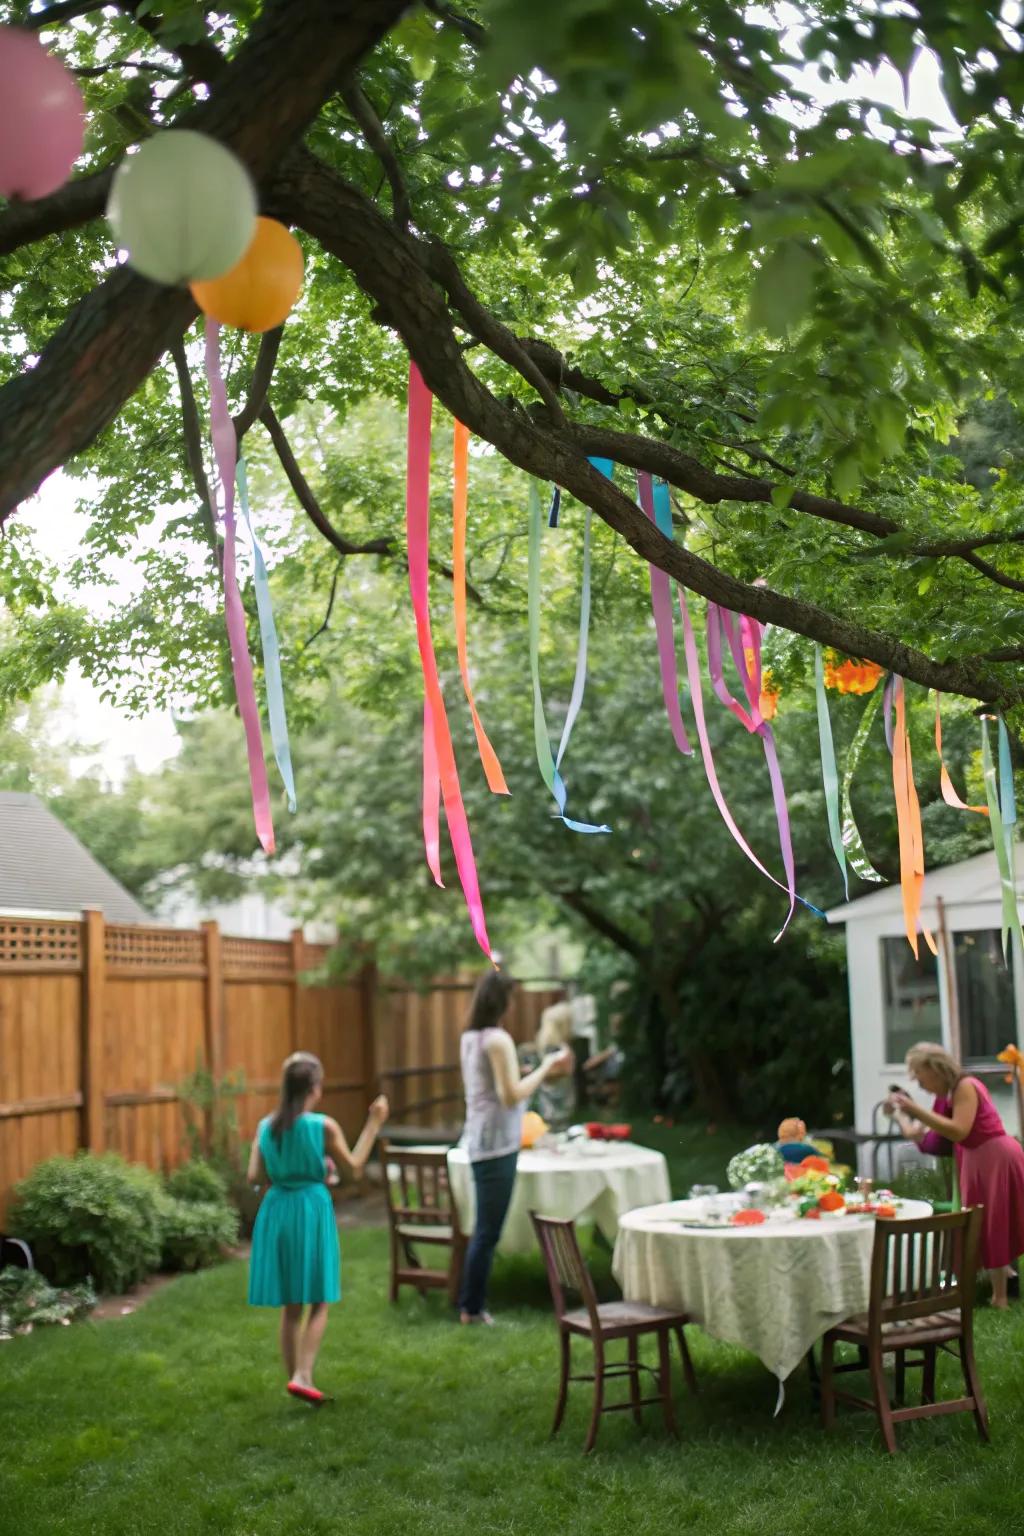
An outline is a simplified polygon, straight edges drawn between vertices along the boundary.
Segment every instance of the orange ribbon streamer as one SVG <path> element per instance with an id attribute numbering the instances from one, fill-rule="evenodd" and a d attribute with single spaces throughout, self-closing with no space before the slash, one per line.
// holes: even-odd
<path id="1" fill-rule="evenodd" d="M 892 764 L 899 836 L 900 876 L 906 934 L 915 959 L 919 956 L 918 935 L 924 876 L 923 832 L 919 802 L 914 781 L 911 746 L 907 728 L 903 678 L 894 678 L 895 723 Z M 921 925 L 925 941 L 932 953 L 937 955 L 937 945 L 930 931 Z"/>
<path id="2" fill-rule="evenodd" d="M 953 785 L 942 756 L 942 738 L 940 706 L 941 702 L 941 694 L 936 691 L 935 743 L 940 763 L 940 784 L 942 796 L 945 803 L 955 809 L 969 811 L 988 816 L 989 812 L 987 805 L 970 805 L 959 797 Z"/>
<path id="3" fill-rule="evenodd" d="M 466 563 L 465 557 L 468 489 L 469 429 L 457 419 L 454 424 L 453 556 L 453 606 L 459 667 L 466 697 L 470 709 L 480 757 L 489 789 L 496 794 L 510 794 L 500 763 L 485 731 L 477 710 L 469 674 L 467 640 Z"/>

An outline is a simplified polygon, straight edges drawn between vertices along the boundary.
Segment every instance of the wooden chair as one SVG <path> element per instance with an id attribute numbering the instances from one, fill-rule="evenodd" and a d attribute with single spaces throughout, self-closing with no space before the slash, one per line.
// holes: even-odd
<path id="1" fill-rule="evenodd" d="M 387 1194 L 390 1237 L 390 1274 L 389 1301 L 396 1302 L 400 1285 L 413 1285 L 424 1297 L 428 1289 L 445 1289 L 453 1306 L 457 1301 L 468 1238 L 463 1234 L 449 1182 L 446 1150 L 409 1149 L 383 1140 L 379 1148 Z M 425 1267 L 416 1249 L 423 1245 L 449 1250 L 445 1267 Z"/>
<path id="2" fill-rule="evenodd" d="M 877 1414 L 887 1452 L 896 1454 L 895 1423 L 959 1411 L 972 1411 L 981 1438 L 988 1440 L 988 1417 L 974 1355 L 973 1312 L 982 1209 L 975 1209 L 914 1220 L 877 1221 L 872 1258 L 869 1310 L 829 1330 L 822 1341 L 821 1403 L 824 1428 L 834 1425 L 836 1400 L 873 1410 Z M 938 1349 L 954 1354 L 955 1343 L 967 1395 L 935 1401 L 935 1374 Z M 835 1374 L 866 1369 L 870 1372 L 873 1396 L 870 1400 L 835 1390 Z M 922 1367 L 921 1403 L 911 1406 L 903 1405 L 907 1367 Z M 896 1355 L 896 1406 L 891 1405 L 884 1373 L 884 1356 Z M 835 1345 L 842 1341 L 859 1346 L 859 1361 L 835 1365 Z M 918 1358 L 910 1358 L 910 1350 L 921 1350 Z"/>
<path id="3" fill-rule="evenodd" d="M 564 1417 L 569 1381 L 593 1381 L 594 1389 L 593 1409 L 584 1451 L 589 1454 L 595 1443 L 602 1413 L 631 1410 L 636 1423 L 641 1423 L 641 1407 L 660 1402 L 667 1431 L 676 1435 L 672 1401 L 669 1333 L 674 1330 L 679 1346 L 685 1378 L 691 1392 L 698 1389 L 683 1330 L 688 1318 L 684 1312 L 633 1302 L 598 1303 L 590 1274 L 579 1247 L 574 1221 L 542 1217 L 531 1211 L 531 1217 L 544 1260 L 559 1329 L 561 1364 L 559 1392 L 551 1434 L 556 1435 Z M 570 1374 L 572 1335 L 590 1338 L 594 1354 L 594 1374 Z M 638 1357 L 639 1337 L 653 1333 L 658 1337 L 659 1369 L 640 1364 Z M 615 1377 L 629 1378 L 630 1401 L 604 1404 L 604 1382 Z M 605 1360 L 605 1345 L 620 1338 L 627 1342 L 627 1361 L 612 1363 Z M 644 1371 L 657 1378 L 658 1397 L 640 1397 L 640 1373 Z M 569 1311 L 566 1301 L 566 1291 L 578 1294 L 583 1306 Z"/>

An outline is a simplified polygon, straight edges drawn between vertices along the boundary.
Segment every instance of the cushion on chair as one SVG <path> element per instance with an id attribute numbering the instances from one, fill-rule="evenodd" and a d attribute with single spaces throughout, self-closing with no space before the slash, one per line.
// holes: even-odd
<path id="1" fill-rule="evenodd" d="M 681 1326 L 689 1321 L 687 1314 L 678 1310 L 654 1306 L 639 1302 L 620 1301 L 599 1304 L 597 1309 L 601 1333 L 622 1329 L 653 1329 L 661 1325 Z M 592 1330 L 590 1314 L 581 1307 L 565 1314 L 562 1321 L 573 1330 L 590 1334 Z"/>
<path id="2" fill-rule="evenodd" d="M 450 1225 L 436 1224 L 400 1223 L 396 1227 L 397 1233 L 404 1238 L 410 1240 L 418 1240 L 422 1242 L 449 1243 L 453 1241 L 453 1229 Z"/>

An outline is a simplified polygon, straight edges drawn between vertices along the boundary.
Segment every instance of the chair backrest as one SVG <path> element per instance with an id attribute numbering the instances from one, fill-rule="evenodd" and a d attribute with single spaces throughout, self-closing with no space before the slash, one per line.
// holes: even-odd
<path id="1" fill-rule="evenodd" d="M 885 1323 L 908 1321 L 939 1311 L 961 1310 L 967 1327 L 974 1302 L 978 1250 L 983 1212 L 980 1206 L 963 1211 L 917 1219 L 889 1221 L 877 1220 L 872 1258 L 869 1327 L 880 1330 Z"/>
<path id="2" fill-rule="evenodd" d="M 391 1221 L 428 1226 L 451 1226 L 454 1232 L 459 1232 L 459 1220 L 449 1181 L 446 1149 L 429 1149 L 407 1148 L 382 1140 L 380 1144 L 380 1155 Z"/>
<path id="3" fill-rule="evenodd" d="M 579 1295 L 593 1322 L 597 1324 L 597 1301 L 592 1279 L 580 1249 L 574 1223 L 571 1219 L 546 1218 L 531 1210 L 530 1214 L 544 1262 L 556 1314 L 561 1320 L 568 1309 L 566 1299 L 567 1292 Z"/>

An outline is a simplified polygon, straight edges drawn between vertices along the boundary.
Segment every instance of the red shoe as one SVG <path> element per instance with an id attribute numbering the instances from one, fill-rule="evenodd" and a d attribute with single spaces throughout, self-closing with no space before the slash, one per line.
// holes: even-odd
<path id="1" fill-rule="evenodd" d="M 315 1388 L 309 1387 L 290 1381 L 286 1387 L 289 1394 L 314 1406 L 320 1406 L 334 1399 Z"/>

